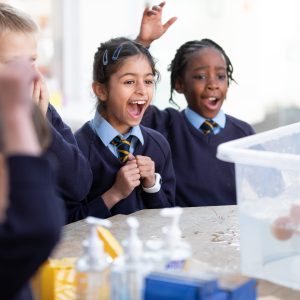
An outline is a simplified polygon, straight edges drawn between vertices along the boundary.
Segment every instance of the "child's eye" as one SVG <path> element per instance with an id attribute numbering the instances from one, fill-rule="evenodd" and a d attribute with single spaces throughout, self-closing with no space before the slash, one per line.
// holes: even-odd
<path id="1" fill-rule="evenodd" d="M 145 84 L 148 85 L 153 85 L 154 84 L 154 80 L 145 80 Z"/>
<path id="2" fill-rule="evenodd" d="M 217 76 L 219 80 L 227 80 L 227 75 L 223 74 L 220 74 Z"/>
<path id="3" fill-rule="evenodd" d="M 126 80 L 124 83 L 124 84 L 129 85 L 134 84 L 134 81 L 132 80 Z"/>
<path id="4" fill-rule="evenodd" d="M 203 74 L 197 74 L 199 75 L 194 75 L 196 76 L 192 77 L 198 80 L 203 80 L 207 79 L 207 76 Z"/>

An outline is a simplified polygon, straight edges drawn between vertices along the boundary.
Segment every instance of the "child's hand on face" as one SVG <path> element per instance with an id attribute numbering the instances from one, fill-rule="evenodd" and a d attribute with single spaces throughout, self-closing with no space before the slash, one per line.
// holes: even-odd
<path id="1" fill-rule="evenodd" d="M 117 174 L 115 182 L 111 189 L 104 193 L 102 197 L 106 205 L 109 209 L 121 200 L 127 197 L 134 189 L 136 187 L 140 185 L 140 171 L 137 165 L 137 162 L 135 158 L 132 154 L 129 154 L 129 158 L 125 165 L 121 167 Z"/>
<path id="2" fill-rule="evenodd" d="M 137 155 L 136 158 L 137 165 L 140 173 L 141 181 L 143 187 L 148 188 L 153 187 L 155 184 L 155 164 L 153 160 L 150 157 L 146 156 Z"/>
<path id="3" fill-rule="evenodd" d="M 37 77 L 37 73 L 32 69 L 31 65 L 25 61 L 17 60 L 5 65 L 0 68 L 0 118 L 11 117 L 15 112 L 17 113 L 30 115 L 32 111 L 32 105 L 29 94 L 30 90 L 30 86 Z"/>
<path id="4" fill-rule="evenodd" d="M 33 90 L 33 94 L 32 96 L 35 103 L 39 106 L 41 110 L 43 115 L 46 116 L 47 111 L 49 103 L 49 95 L 45 81 L 41 73 L 37 70 L 39 77 L 35 80 Z"/>
<path id="5" fill-rule="evenodd" d="M 21 60 L 16 60 L 0 67 L 0 107 L 1 133 L 3 152 L 6 154 L 22 154 L 39 155 L 41 150 L 34 128 L 32 117 L 33 109 L 34 105 L 31 99 L 30 94 L 32 83 L 38 76 L 36 72 L 28 62 Z"/>
<path id="6" fill-rule="evenodd" d="M 152 42 L 157 39 L 161 37 L 168 29 L 177 19 L 177 17 L 173 17 L 164 24 L 162 24 L 162 13 L 165 2 L 163 2 L 158 5 L 151 6 L 153 8 L 146 7 L 143 13 L 139 34 L 136 40 L 141 43 L 146 47 L 149 47 Z"/>

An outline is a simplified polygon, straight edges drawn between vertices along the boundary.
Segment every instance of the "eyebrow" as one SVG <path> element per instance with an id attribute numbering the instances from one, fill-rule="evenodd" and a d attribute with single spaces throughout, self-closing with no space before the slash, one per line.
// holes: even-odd
<path id="1" fill-rule="evenodd" d="M 207 69 L 210 67 L 206 66 L 199 66 L 201 67 L 197 67 L 193 69 L 195 71 Z M 218 66 L 216 67 L 215 68 L 215 69 L 220 70 L 226 70 L 227 68 L 222 66 Z"/>
<path id="2" fill-rule="evenodd" d="M 137 74 L 136 73 L 132 73 L 128 72 L 130 73 L 126 73 L 122 75 L 119 77 L 120 79 L 126 76 L 137 76 Z M 153 76 L 154 78 L 154 74 L 152 73 L 148 73 L 144 75 L 144 77 Z"/>

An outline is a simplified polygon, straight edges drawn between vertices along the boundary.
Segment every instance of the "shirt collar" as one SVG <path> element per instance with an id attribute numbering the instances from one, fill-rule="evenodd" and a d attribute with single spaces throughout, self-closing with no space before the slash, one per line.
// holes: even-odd
<path id="1" fill-rule="evenodd" d="M 144 139 L 139 125 L 132 127 L 130 131 L 124 135 L 120 134 L 111 124 L 96 111 L 95 114 L 94 118 L 90 121 L 90 125 L 91 127 L 101 140 L 105 146 L 108 146 L 113 139 L 115 137 L 118 135 L 122 138 L 126 138 L 130 135 L 134 136 L 135 137 L 140 141 L 143 146 L 144 142 Z"/>
<path id="2" fill-rule="evenodd" d="M 206 119 L 188 107 L 187 107 L 184 112 L 185 112 L 185 115 L 189 121 L 195 128 L 199 128 Z M 225 127 L 226 119 L 225 113 L 221 110 L 220 110 L 216 116 L 211 120 L 215 121 L 221 128 L 224 128 Z"/>

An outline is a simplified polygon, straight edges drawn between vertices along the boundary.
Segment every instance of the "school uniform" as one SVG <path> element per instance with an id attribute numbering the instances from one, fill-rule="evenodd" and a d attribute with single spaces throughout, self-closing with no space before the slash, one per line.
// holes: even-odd
<path id="1" fill-rule="evenodd" d="M 58 197 L 51 168 L 49 162 L 44 158 L 25 156 L 12 156 L 7 159 L 7 164 L 9 175 L 9 206 L 4 222 L 0 224 L 0 299 L 11 300 L 27 300 L 32 299 L 29 284 L 29 280 L 39 267 L 47 258 L 59 238 L 61 226 L 64 224 L 64 212 L 61 199 Z"/>
<path id="2" fill-rule="evenodd" d="M 88 162 L 83 155 L 78 147 L 76 140 L 69 126 L 65 124 L 53 106 L 49 104 L 47 115 L 52 135 L 52 140 L 46 155 L 52 157 L 57 166 L 58 182 L 59 191 L 65 202 L 67 211 L 67 222 L 72 221 L 69 216 L 69 212 L 86 196 L 89 191 L 92 181 L 92 173 Z"/>
<path id="3" fill-rule="evenodd" d="M 218 145 L 225 142 L 254 134 L 253 128 L 247 123 L 237 119 L 220 111 L 214 120 L 220 125 L 211 133 L 205 136 L 199 128 L 204 119 L 189 108 L 180 111 L 170 108 L 164 110 L 160 110 L 154 106 L 150 106 L 146 111 L 143 119 L 142 124 L 159 131 L 166 137 L 169 142 L 171 148 L 174 168 L 176 177 L 176 205 L 185 207 L 190 206 L 229 205 L 236 204 L 236 199 L 235 176 L 234 164 L 222 161 L 216 158 L 216 153 Z"/>
<path id="4" fill-rule="evenodd" d="M 104 218 L 119 214 L 129 214 L 145 208 L 158 208 L 174 206 L 175 194 L 175 177 L 171 158 L 171 154 L 169 145 L 165 138 L 159 133 L 151 129 L 140 126 L 134 127 L 129 134 L 133 137 L 130 151 L 134 156 L 138 155 L 149 156 L 155 163 L 155 172 L 160 174 L 162 179 L 161 189 L 155 193 L 148 193 L 143 190 L 141 186 L 135 188 L 129 196 L 120 201 L 109 210 L 100 196 L 112 187 L 115 181 L 117 173 L 123 164 L 119 159 L 110 142 L 114 136 L 119 134 L 106 120 L 96 113 L 94 119 L 86 124 L 75 133 L 76 138 L 80 149 L 89 161 L 93 172 L 93 181 L 91 189 L 87 197 L 81 217 L 89 215 Z"/>

